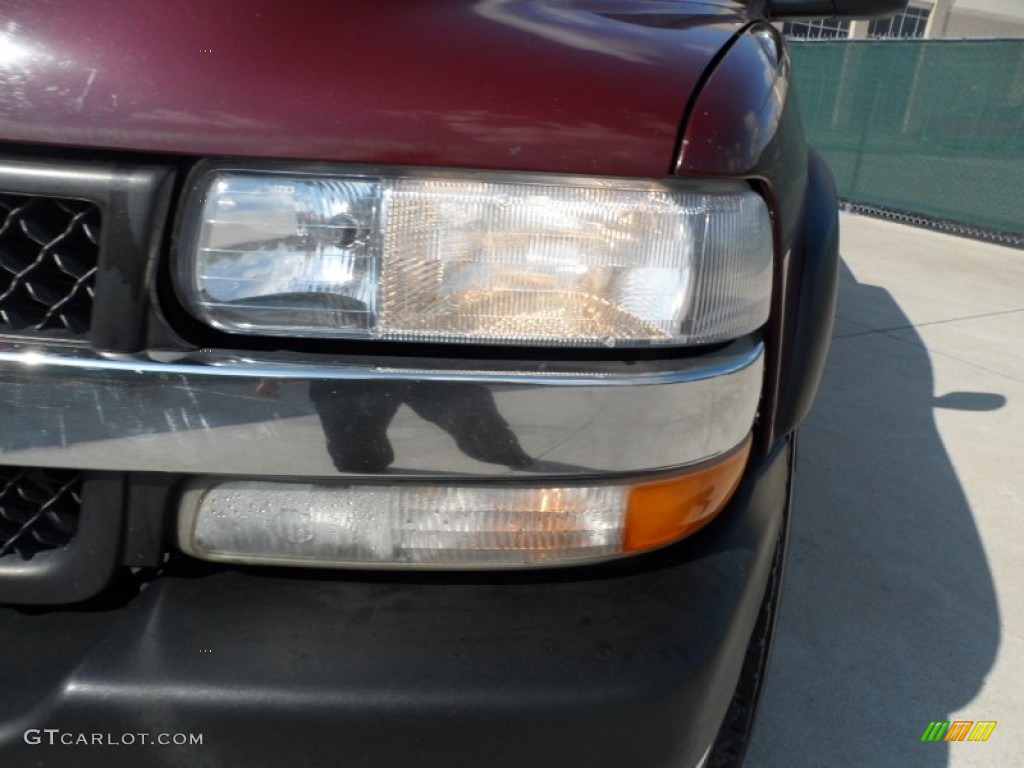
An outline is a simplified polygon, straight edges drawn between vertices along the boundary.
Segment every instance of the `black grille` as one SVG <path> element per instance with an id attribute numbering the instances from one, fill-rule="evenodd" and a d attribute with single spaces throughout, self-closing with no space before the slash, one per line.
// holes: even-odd
<path id="1" fill-rule="evenodd" d="M 82 473 L 77 471 L 0 466 L 0 557 L 17 554 L 26 559 L 43 550 L 60 548 L 69 543 L 76 531 L 81 504 Z"/>
<path id="2" fill-rule="evenodd" d="M 93 302 L 93 282 L 97 270 L 100 215 L 96 205 L 85 201 L 58 198 L 0 194 L 0 331 L 63 331 L 77 336 L 88 333 Z"/>

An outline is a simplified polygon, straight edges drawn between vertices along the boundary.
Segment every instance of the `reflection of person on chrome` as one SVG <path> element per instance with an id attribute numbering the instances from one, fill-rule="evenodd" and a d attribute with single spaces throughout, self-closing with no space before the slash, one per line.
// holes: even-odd
<path id="1" fill-rule="evenodd" d="M 422 418 L 435 424 L 452 436 L 460 450 L 473 459 L 522 469 L 533 464 L 533 460 L 521 447 L 515 435 L 498 411 L 493 396 L 484 386 L 470 383 L 398 382 L 380 382 L 369 384 L 363 381 L 321 380 L 310 383 L 309 395 L 318 412 L 325 434 L 327 449 L 337 469 L 344 472 L 382 472 L 393 462 L 394 452 L 385 432 L 401 404 L 406 404 Z M 276 399 L 280 395 L 279 382 L 263 378 L 257 388 L 258 394 Z"/>

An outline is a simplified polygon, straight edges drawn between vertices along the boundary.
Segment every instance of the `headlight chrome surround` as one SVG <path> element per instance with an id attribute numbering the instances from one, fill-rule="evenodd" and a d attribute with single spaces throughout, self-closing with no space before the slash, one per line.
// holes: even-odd
<path id="1" fill-rule="evenodd" d="M 682 346 L 734 339 L 763 325 L 768 316 L 772 277 L 772 233 L 767 205 L 747 184 L 735 181 L 662 181 L 372 167 L 284 167 L 271 169 L 221 166 L 202 168 L 191 185 L 174 272 L 178 294 L 191 314 L 220 331 L 249 335 L 534 346 Z"/>

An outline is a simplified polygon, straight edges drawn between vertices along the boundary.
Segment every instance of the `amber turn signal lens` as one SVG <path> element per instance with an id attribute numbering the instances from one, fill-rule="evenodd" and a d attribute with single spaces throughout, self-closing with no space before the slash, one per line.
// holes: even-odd
<path id="1" fill-rule="evenodd" d="M 751 441 L 749 437 L 743 443 L 727 455 L 700 469 L 681 476 L 635 486 L 630 489 L 627 516 L 623 537 L 623 552 L 633 552 L 654 548 L 687 536 L 710 521 L 726 504 L 738 486 L 750 453 Z"/>
<path id="2" fill-rule="evenodd" d="M 381 484 L 284 482 L 237 478 L 198 478 L 182 495 L 178 534 L 182 550 L 193 557 L 220 562 L 319 567 L 424 568 L 455 569 L 517 568 L 595 562 L 646 550 L 680 539 L 706 523 L 724 506 L 742 475 L 750 449 L 749 437 L 739 447 L 709 463 L 679 470 L 686 474 L 636 485 L 614 484 L 550 486 L 414 483 Z"/>

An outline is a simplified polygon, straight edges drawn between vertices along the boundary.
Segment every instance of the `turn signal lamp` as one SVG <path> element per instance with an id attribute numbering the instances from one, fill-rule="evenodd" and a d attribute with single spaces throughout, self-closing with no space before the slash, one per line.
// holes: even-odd
<path id="1" fill-rule="evenodd" d="M 522 485 L 316 484 L 228 479 L 197 482 L 183 497 L 179 522 L 179 542 L 184 552 L 202 559 L 225 562 L 323 567 L 353 567 L 474 569 L 576 564 L 642 552 L 679 540 L 710 521 L 722 509 L 738 485 L 750 451 L 750 438 L 725 456 L 655 481 L 630 484 L 526 486 Z"/>

